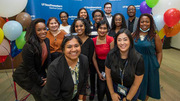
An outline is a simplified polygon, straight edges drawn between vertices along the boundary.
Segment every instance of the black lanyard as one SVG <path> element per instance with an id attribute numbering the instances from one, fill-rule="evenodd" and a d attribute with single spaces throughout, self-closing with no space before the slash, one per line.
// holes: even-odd
<path id="1" fill-rule="evenodd" d="M 120 67 L 120 71 L 121 83 L 123 86 L 123 81 L 125 70 L 126 66 L 127 68 L 128 61 L 127 59 L 124 65 L 124 69 L 122 70 Z"/>

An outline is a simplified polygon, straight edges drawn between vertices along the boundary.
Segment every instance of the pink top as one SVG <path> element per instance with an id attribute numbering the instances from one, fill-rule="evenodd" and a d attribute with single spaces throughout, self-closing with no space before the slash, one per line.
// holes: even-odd
<path id="1" fill-rule="evenodd" d="M 45 43 L 42 47 L 42 65 L 43 65 L 47 57 L 48 53 L 47 48 Z"/>
<path id="2" fill-rule="evenodd" d="M 96 37 L 92 39 L 94 43 L 95 49 L 96 54 L 99 59 L 104 60 L 105 60 L 107 55 L 110 50 L 110 44 L 114 39 L 114 38 L 107 35 L 106 36 L 106 44 L 102 44 L 96 45 L 97 37 Z"/>

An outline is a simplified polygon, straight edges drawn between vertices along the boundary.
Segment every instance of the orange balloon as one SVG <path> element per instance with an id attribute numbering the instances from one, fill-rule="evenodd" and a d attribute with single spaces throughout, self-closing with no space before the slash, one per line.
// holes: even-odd
<path id="1" fill-rule="evenodd" d="M 180 32 L 180 23 L 178 23 L 172 27 L 168 27 L 166 24 L 164 27 L 166 37 L 170 37 L 174 36 Z"/>
<path id="2" fill-rule="evenodd" d="M 2 18 L 0 17 L 0 28 L 4 27 L 2 26 L 7 22 Z"/>

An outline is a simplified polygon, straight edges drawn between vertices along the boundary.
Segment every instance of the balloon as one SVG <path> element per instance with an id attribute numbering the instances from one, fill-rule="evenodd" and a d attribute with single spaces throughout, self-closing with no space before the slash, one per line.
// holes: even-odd
<path id="1" fill-rule="evenodd" d="M 152 9 L 147 5 L 145 1 L 143 1 L 140 5 L 140 10 L 142 14 L 146 13 L 151 14 Z"/>
<path id="2" fill-rule="evenodd" d="M 4 38 L 4 34 L 2 29 L 0 27 L 0 44 L 1 44 Z"/>
<path id="3" fill-rule="evenodd" d="M 145 0 L 147 5 L 151 8 L 152 8 L 157 4 L 159 0 Z"/>
<path id="4" fill-rule="evenodd" d="M 5 39 L 3 39 L 2 43 L 0 45 L 0 56 L 4 56 L 9 55 L 10 51 L 10 46 L 9 42 Z"/>
<path id="5" fill-rule="evenodd" d="M 171 8 L 176 8 L 180 10 L 180 5 L 179 7 L 180 1 L 180 0 L 158 0 L 160 1 L 156 4 L 158 5 L 155 5 L 152 9 L 153 16 L 154 15 L 163 15 L 165 12 L 166 11 Z"/>
<path id="6" fill-rule="evenodd" d="M 2 63 L 6 60 L 7 56 L 0 56 L 0 63 Z"/>
<path id="7" fill-rule="evenodd" d="M 27 3 L 28 0 L 0 0 L 0 16 L 5 17 L 10 17 L 14 16 L 22 11 L 24 11 L 22 10 L 26 7 Z"/>
<path id="8" fill-rule="evenodd" d="M 16 43 L 15 45 L 15 41 L 11 41 L 10 45 L 11 43 L 11 53 L 10 53 L 12 58 L 13 58 L 19 54 L 22 50 L 17 48 Z"/>
<path id="9" fill-rule="evenodd" d="M 175 8 L 170 8 L 172 9 L 168 9 L 164 14 L 164 21 L 166 24 L 167 25 L 170 27 L 171 27 L 178 23 L 180 19 L 180 11 Z"/>
<path id="10" fill-rule="evenodd" d="M 6 21 L 2 18 L 0 16 L 0 28 L 2 28 Z"/>
<path id="11" fill-rule="evenodd" d="M 165 23 L 164 24 L 163 16 L 161 15 L 155 15 L 154 17 L 153 15 L 154 21 L 159 32 L 162 28 L 163 28 Z"/>
<path id="12" fill-rule="evenodd" d="M 163 39 L 165 35 L 165 31 L 163 27 L 158 33 L 158 34 L 161 40 L 162 39 Z"/>
<path id="13" fill-rule="evenodd" d="M 30 25 L 31 21 L 31 17 L 28 13 L 24 12 L 20 13 L 16 16 L 16 21 L 18 21 L 23 27 L 25 29 Z"/>
<path id="14" fill-rule="evenodd" d="M 26 31 L 23 31 L 19 37 L 17 38 L 15 42 L 18 49 L 22 49 L 25 43 L 26 43 L 25 38 Z"/>
<path id="15" fill-rule="evenodd" d="M 7 38 L 12 41 L 16 39 L 21 35 L 22 31 L 22 27 L 20 23 L 16 21 L 8 21 L 8 22 L 4 24 L 3 28 L 4 34 L 6 37 Z"/>
<path id="16" fill-rule="evenodd" d="M 167 25 L 164 26 L 166 37 L 170 37 L 174 36 L 180 32 L 180 23 L 176 24 L 176 25 L 172 27 L 168 27 Z"/>

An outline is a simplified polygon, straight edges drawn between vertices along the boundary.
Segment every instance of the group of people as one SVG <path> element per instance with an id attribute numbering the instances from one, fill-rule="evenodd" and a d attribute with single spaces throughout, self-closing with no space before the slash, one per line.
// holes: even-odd
<path id="1" fill-rule="evenodd" d="M 68 24 L 68 13 L 64 11 L 59 14 L 62 24 L 59 23 L 58 19 L 54 17 L 50 17 L 47 22 L 47 29 L 46 27 L 45 20 L 39 18 L 32 21 L 25 36 L 26 43 L 23 48 L 22 53 L 23 63 L 17 68 L 13 74 L 13 78 L 16 83 L 31 94 L 32 94 L 36 101 L 85 101 L 87 93 L 86 91 L 88 84 L 88 74 L 90 74 L 90 85 L 91 91 L 89 99 L 94 100 L 96 86 L 97 90 L 98 101 L 103 101 L 106 93 L 106 101 L 120 101 L 118 100 L 127 101 L 135 101 L 138 99 L 145 101 L 150 97 L 160 99 L 159 69 L 162 59 L 162 44 L 158 35 L 156 34 L 155 25 L 153 18 L 150 14 L 142 14 L 138 19 L 136 16 L 136 8 L 132 5 L 128 6 L 127 11 L 129 17 L 126 21 L 125 18 L 121 13 L 117 13 L 113 16 L 111 13 L 112 7 L 111 3 L 108 2 L 104 4 L 105 14 L 99 9 L 93 11 L 92 16 L 95 22 L 93 25 L 89 18 L 88 11 L 84 8 L 80 9 L 77 17 L 71 25 Z M 95 31 L 99 34 L 96 36 L 90 36 L 90 34 Z M 97 74 L 97 86 L 95 84 L 96 72 Z"/>

